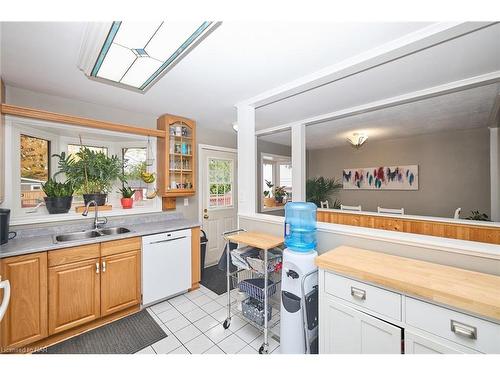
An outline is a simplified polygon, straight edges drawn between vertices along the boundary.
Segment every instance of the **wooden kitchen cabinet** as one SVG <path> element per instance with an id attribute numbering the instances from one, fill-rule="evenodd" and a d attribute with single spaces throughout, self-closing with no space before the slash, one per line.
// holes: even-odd
<path id="1" fill-rule="evenodd" d="M 101 258 L 101 316 L 105 316 L 124 309 L 141 303 L 141 254 L 140 249 L 137 250 L 115 255 L 108 256 Z"/>
<path id="2" fill-rule="evenodd" d="M 13 348 L 20 347 L 47 337 L 48 333 L 47 300 L 47 252 L 11 257 L 0 260 L 2 278 L 11 282 L 11 297 L 9 306 L 0 327 L 1 333 L 0 352 Z"/>
<path id="3" fill-rule="evenodd" d="M 175 209 L 176 198 L 195 195 L 196 189 L 196 122 L 189 119 L 169 114 L 165 114 L 158 118 L 157 123 L 157 129 L 165 131 L 165 137 L 157 138 L 158 170 L 158 175 L 157 188 L 162 197 L 162 205 L 164 210 Z"/>
<path id="4" fill-rule="evenodd" d="M 403 329 L 401 328 L 339 303 L 328 297 L 322 304 L 322 308 L 320 314 L 320 354 L 401 354 L 401 342 Z"/>
<path id="5" fill-rule="evenodd" d="M 99 258 L 94 258 L 89 260 L 73 263 L 61 265 L 49 268 L 49 334 L 54 334 L 81 325 L 99 318 L 100 314 L 100 271 Z"/>

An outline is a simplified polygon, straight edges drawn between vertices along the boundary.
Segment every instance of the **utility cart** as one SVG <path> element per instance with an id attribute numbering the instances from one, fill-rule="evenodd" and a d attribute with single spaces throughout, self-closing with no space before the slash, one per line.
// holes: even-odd
<path id="1" fill-rule="evenodd" d="M 281 247 L 284 241 L 282 237 L 256 232 L 248 232 L 242 229 L 222 233 L 226 244 L 226 265 L 227 287 L 227 317 L 223 324 L 224 329 L 228 329 L 231 323 L 231 316 L 237 315 L 263 332 L 263 343 L 259 350 L 259 354 L 267 354 L 269 349 L 269 339 L 270 335 L 279 342 L 279 335 L 274 332 L 269 333 L 271 329 L 279 324 L 278 314 L 272 315 L 272 308 L 280 309 L 280 293 L 276 293 L 279 288 L 281 280 L 279 273 L 281 266 L 282 258 Z M 231 302 L 231 284 L 233 278 L 237 281 L 239 289 L 247 294 L 248 298 L 240 302 L 243 310 L 239 311 L 238 306 Z M 243 271 L 251 271 L 252 278 L 238 282 L 238 275 Z M 230 243 L 238 245 L 236 249 L 231 250 Z"/>

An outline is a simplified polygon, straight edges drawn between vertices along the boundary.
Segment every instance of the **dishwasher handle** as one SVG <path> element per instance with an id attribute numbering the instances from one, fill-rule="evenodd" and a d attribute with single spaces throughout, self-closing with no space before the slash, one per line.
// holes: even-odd
<path id="1" fill-rule="evenodd" d="M 186 238 L 188 236 L 182 236 L 180 237 L 172 238 L 161 240 L 153 241 L 146 244 L 150 244 L 149 245 L 155 244 L 169 242 Z"/>

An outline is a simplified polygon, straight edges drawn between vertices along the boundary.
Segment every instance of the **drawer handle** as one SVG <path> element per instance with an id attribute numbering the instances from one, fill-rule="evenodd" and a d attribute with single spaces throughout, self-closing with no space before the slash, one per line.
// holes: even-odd
<path id="1" fill-rule="evenodd" d="M 460 336 L 474 340 L 477 339 L 477 328 L 475 327 L 470 326 L 466 324 L 451 320 L 451 331 Z"/>
<path id="2" fill-rule="evenodd" d="M 358 299 L 362 300 L 366 300 L 366 291 L 355 287 L 351 287 L 351 296 Z"/>
<path id="3" fill-rule="evenodd" d="M 95 263 L 96 269 L 96 274 L 99 274 L 100 270 L 99 263 L 97 262 Z"/>
<path id="4" fill-rule="evenodd" d="M 102 271 L 103 273 L 106 272 L 106 263 L 104 260 L 102 263 Z"/>

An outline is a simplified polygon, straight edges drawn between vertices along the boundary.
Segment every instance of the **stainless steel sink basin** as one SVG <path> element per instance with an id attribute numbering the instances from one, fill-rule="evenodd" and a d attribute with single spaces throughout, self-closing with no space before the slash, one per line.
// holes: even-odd
<path id="1" fill-rule="evenodd" d="M 58 242 L 62 242 L 75 241 L 99 237 L 102 235 L 100 233 L 94 230 L 89 230 L 91 231 L 86 231 L 70 233 L 58 235 L 54 236 L 55 241 Z"/>
<path id="2" fill-rule="evenodd" d="M 100 233 L 103 235 L 113 235 L 129 233 L 130 231 L 129 229 L 122 227 L 114 227 L 112 228 L 108 228 L 100 229 L 99 232 Z"/>
<path id="3" fill-rule="evenodd" d="M 84 231 L 80 232 L 76 232 L 58 235 L 54 236 L 54 242 L 62 242 L 75 241 L 94 238 L 103 236 L 124 234 L 130 232 L 130 230 L 126 228 L 122 227 L 113 227 L 111 228 L 106 228 L 95 230 Z"/>

